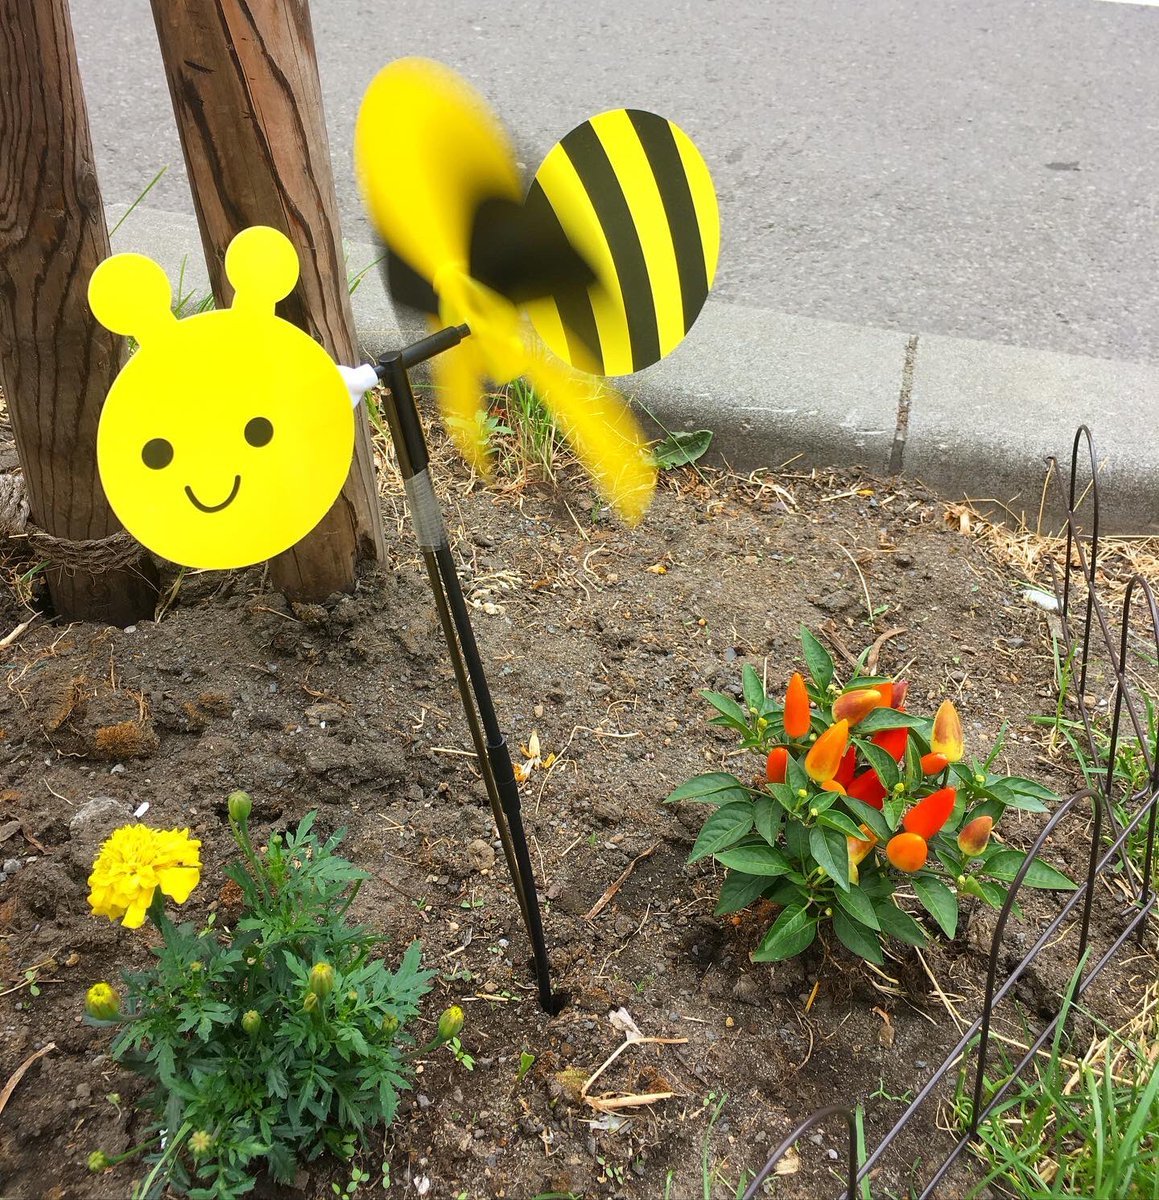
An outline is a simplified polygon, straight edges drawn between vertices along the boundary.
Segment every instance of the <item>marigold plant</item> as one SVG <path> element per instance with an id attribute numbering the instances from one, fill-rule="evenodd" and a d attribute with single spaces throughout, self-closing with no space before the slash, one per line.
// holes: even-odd
<path id="1" fill-rule="evenodd" d="M 956 934 L 961 896 L 971 896 L 999 908 L 1025 856 L 991 835 L 1007 807 L 1042 813 L 1058 796 L 1031 780 L 992 772 L 1005 732 L 982 762 L 967 761 L 960 718 L 951 700 L 944 700 L 933 719 L 906 711 L 907 682 L 862 674 L 860 666 L 843 686 L 830 655 L 806 628 L 800 635 L 808 676 L 793 673 L 783 700 L 767 695 L 756 671 L 744 666 L 740 702 L 719 692 L 702 692 L 714 711 L 712 723 L 734 731 L 741 747 L 760 756 L 761 770 L 751 782 L 724 771 L 699 775 L 674 790 L 668 802 L 695 802 L 711 807 L 688 861 L 712 858 L 726 869 L 716 913 L 736 913 L 764 897 L 780 909 L 752 956 L 754 961 L 777 961 L 803 952 L 826 924 L 850 951 L 874 963 L 883 963 L 882 938 L 923 945 L 930 923 L 949 938 Z M 1075 886 L 1056 869 L 1037 859 L 1026 874 L 1027 886 L 1063 890 Z M 916 918 L 899 902 L 899 886 L 921 906 Z"/>
<path id="2" fill-rule="evenodd" d="M 85 996 L 88 1021 L 118 1030 L 110 1051 L 113 1058 L 147 1078 L 153 1086 L 144 1103 L 153 1111 L 152 1136 L 143 1145 L 115 1158 L 95 1149 L 89 1157 L 90 1169 L 103 1172 L 144 1151 L 153 1168 L 139 1195 L 157 1195 L 163 1184 L 199 1200 L 230 1200 L 249 1191 L 262 1167 L 282 1186 L 292 1181 L 299 1162 L 329 1150 L 347 1158 L 373 1129 L 393 1120 L 400 1090 L 409 1087 L 414 1041 L 404 1026 L 416 1015 L 432 973 L 420 969 L 420 943 L 412 943 L 393 972 L 380 956 L 381 939 L 345 916 L 366 874 L 336 853 L 341 832 L 322 842 L 312 833 L 312 813 L 293 832 L 273 835 L 259 854 L 248 832 L 249 797 L 237 792 L 229 798 L 230 827 L 243 857 L 225 869 L 244 897 L 240 917 L 228 927 L 173 924 L 165 910 L 164 896 L 184 903 L 201 874 L 196 839 L 134 825 L 117 830 L 101 849 L 90 880 L 92 910 L 135 929 L 147 916 L 162 936 L 152 968 L 124 975 L 123 995 L 106 982 L 95 983 Z M 445 1018 L 458 1032 L 462 1012 L 454 1008 Z M 127 1194 L 129 1186 L 110 1183 L 108 1194 Z M 445 1043 L 441 1029 L 423 1052 Z"/>

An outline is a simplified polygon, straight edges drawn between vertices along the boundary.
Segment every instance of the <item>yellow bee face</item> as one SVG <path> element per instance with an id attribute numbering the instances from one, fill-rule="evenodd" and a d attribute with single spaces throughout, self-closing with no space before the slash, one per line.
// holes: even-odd
<path id="1" fill-rule="evenodd" d="M 90 281 L 89 301 L 97 318 L 112 331 L 136 336 L 142 345 L 117 377 L 102 411 L 97 438 L 98 470 L 111 507 L 126 529 L 150 550 L 180 564 L 200 568 L 233 568 L 256 563 L 288 549 L 313 529 L 333 504 L 346 478 L 353 453 L 354 419 L 349 393 L 332 359 L 307 334 L 274 315 L 274 304 L 291 290 L 299 273 L 296 255 L 287 239 L 272 228 L 254 227 L 235 236 L 226 255 L 226 272 L 237 293 L 233 307 L 177 321 L 171 314 L 169 282 L 155 262 L 135 254 L 116 255 L 100 265 Z"/>

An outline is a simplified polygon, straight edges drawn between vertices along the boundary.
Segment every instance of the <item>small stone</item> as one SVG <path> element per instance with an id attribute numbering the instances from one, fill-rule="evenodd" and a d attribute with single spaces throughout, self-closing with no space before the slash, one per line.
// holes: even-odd
<path id="1" fill-rule="evenodd" d="M 838 1152 L 832 1148 L 827 1149 L 827 1155 L 829 1159 L 834 1161 L 838 1159 Z"/>
<path id="2" fill-rule="evenodd" d="M 10 876 L 14 874 L 22 868 L 23 864 L 19 859 L 11 858 L 4 861 L 2 869 L 6 876 Z"/>
<path id="3" fill-rule="evenodd" d="M 824 1139 L 824 1135 L 820 1132 L 816 1133 L 810 1134 L 808 1139 L 811 1144 L 820 1146 Z"/>
<path id="4" fill-rule="evenodd" d="M 417 1102 L 420 1109 L 426 1109 L 430 1107 L 432 1102 L 430 1098 L 424 1093 L 419 1092 L 417 1096 Z"/>
<path id="5" fill-rule="evenodd" d="M 466 855 L 468 863 L 473 870 L 481 872 L 491 869 L 494 865 L 496 856 L 494 850 L 489 843 L 479 838 L 475 838 L 466 846 Z"/>

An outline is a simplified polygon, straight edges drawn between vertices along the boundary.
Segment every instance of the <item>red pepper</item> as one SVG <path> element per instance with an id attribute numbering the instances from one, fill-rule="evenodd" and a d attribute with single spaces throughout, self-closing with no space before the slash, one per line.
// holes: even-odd
<path id="1" fill-rule="evenodd" d="M 895 761 L 901 762 L 905 756 L 909 730 L 905 728 L 899 728 L 881 731 L 872 737 L 872 742 L 883 749 L 893 757 Z"/>
<path id="2" fill-rule="evenodd" d="M 787 771 L 788 751 L 785 747 L 774 747 L 768 754 L 766 769 L 766 777 L 769 783 L 780 783 L 785 781 Z"/>
<path id="3" fill-rule="evenodd" d="M 931 838 L 944 826 L 952 811 L 956 800 L 956 788 L 946 787 L 938 790 L 923 799 L 904 816 L 902 823 L 904 829 L 908 832 L 917 834 L 927 840 Z"/>
<path id="4" fill-rule="evenodd" d="M 856 748 L 851 746 L 846 752 L 834 777 L 834 781 L 846 787 L 853 778 L 856 768 Z"/>
<path id="5" fill-rule="evenodd" d="M 877 809 L 882 809 L 886 791 L 875 771 L 870 768 L 854 778 L 846 787 L 846 794 L 860 800 Z"/>

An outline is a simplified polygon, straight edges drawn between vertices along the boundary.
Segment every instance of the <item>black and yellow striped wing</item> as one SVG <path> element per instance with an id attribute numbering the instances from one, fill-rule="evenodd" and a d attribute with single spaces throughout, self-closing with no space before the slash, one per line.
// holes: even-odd
<path id="1" fill-rule="evenodd" d="M 585 287 L 563 289 L 526 305 L 537 332 L 554 353 L 575 367 L 600 375 L 626 375 L 650 366 L 678 346 L 699 314 L 714 280 L 720 241 L 719 211 L 710 173 L 697 148 L 678 126 L 654 113 L 619 108 L 592 118 L 564 137 L 548 154 L 532 182 L 525 206 L 539 223 L 557 222 L 563 234 L 595 272 L 596 279 Z"/>

